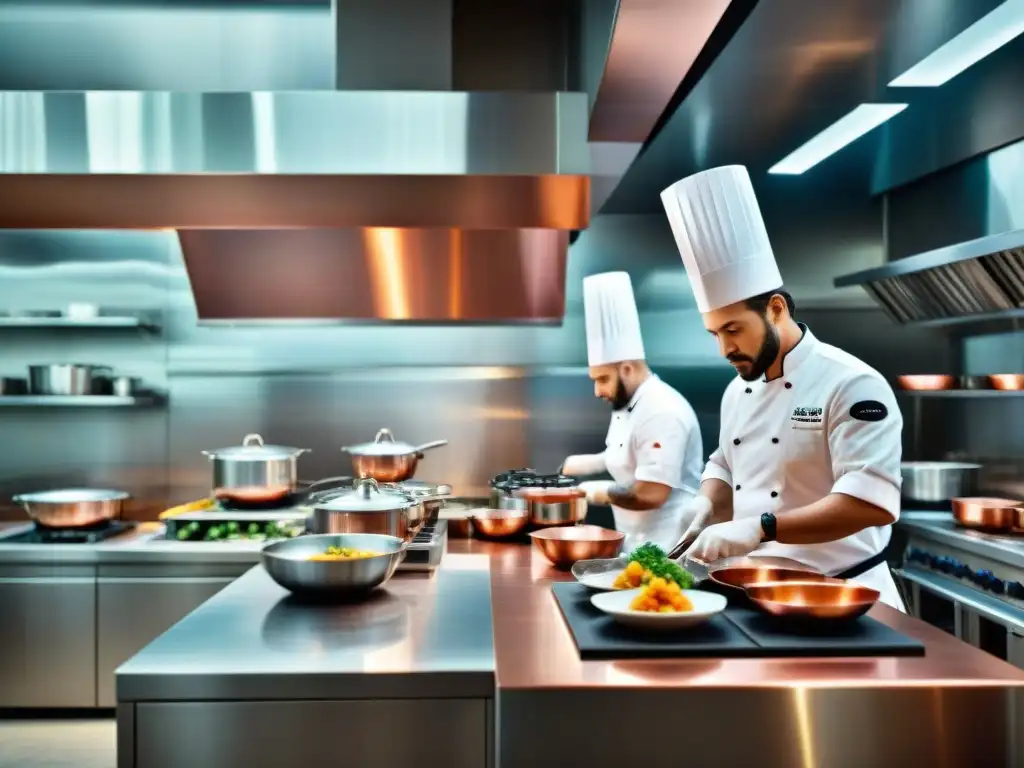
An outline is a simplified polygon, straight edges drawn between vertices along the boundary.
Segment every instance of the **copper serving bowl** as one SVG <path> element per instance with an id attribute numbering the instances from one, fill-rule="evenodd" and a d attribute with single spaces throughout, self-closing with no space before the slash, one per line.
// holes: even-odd
<path id="1" fill-rule="evenodd" d="M 528 525 L 529 517 L 525 510 L 481 508 L 470 512 L 468 519 L 472 522 L 473 531 L 485 537 L 492 538 L 504 538 L 512 536 L 522 531 Z"/>
<path id="2" fill-rule="evenodd" d="M 952 499 L 953 517 L 960 526 L 986 530 L 1007 531 L 1024 529 L 1024 502 L 1003 498 L 968 497 Z"/>
<path id="3" fill-rule="evenodd" d="M 621 551 L 625 536 L 623 532 L 615 531 L 592 525 L 579 525 L 569 527 L 549 528 L 531 532 L 530 536 L 536 546 L 555 567 L 563 569 L 571 568 L 574 563 L 580 560 L 603 559 L 615 558 Z"/>
<path id="4" fill-rule="evenodd" d="M 714 582 L 732 588 L 742 590 L 749 586 L 765 583 L 774 582 L 802 581 L 807 582 L 842 583 L 842 580 L 829 577 L 809 569 L 787 568 L 764 566 L 730 567 L 719 568 L 710 572 L 710 579 Z"/>
<path id="5" fill-rule="evenodd" d="M 998 390 L 1011 391 L 1015 391 L 1024 389 L 1024 374 L 994 374 L 989 376 L 992 387 Z"/>
<path id="6" fill-rule="evenodd" d="M 900 375 L 897 380 L 900 387 L 905 390 L 916 391 L 932 391 L 947 390 L 955 388 L 957 381 L 957 377 L 950 375 Z"/>
<path id="7" fill-rule="evenodd" d="M 829 620 L 847 620 L 856 618 L 864 614 L 876 603 L 880 596 L 879 591 L 848 581 L 840 580 L 826 582 L 805 580 L 795 581 L 768 582 L 745 587 L 747 597 L 762 610 L 773 616 L 800 619 Z"/>

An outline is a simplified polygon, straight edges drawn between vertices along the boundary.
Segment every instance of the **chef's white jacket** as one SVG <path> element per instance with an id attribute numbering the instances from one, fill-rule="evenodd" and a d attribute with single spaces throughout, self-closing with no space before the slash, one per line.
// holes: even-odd
<path id="1" fill-rule="evenodd" d="M 855 357 L 818 340 L 803 325 L 803 339 L 784 357 L 782 376 L 771 381 L 735 379 L 728 387 L 722 400 L 720 444 L 708 461 L 701 480 L 716 478 L 732 486 L 735 519 L 771 512 L 782 518 L 788 510 L 814 503 L 830 494 L 839 493 L 861 499 L 889 512 L 895 521 L 900 513 L 902 417 L 891 388 L 880 374 Z M 883 550 L 890 540 L 891 526 L 869 528 L 842 539 L 824 544 L 802 545 L 765 542 L 752 555 L 790 558 L 830 575 L 837 574 L 864 561 Z M 904 606 L 885 562 L 854 580 L 881 591 L 881 600 L 903 611 Z"/>
<path id="2" fill-rule="evenodd" d="M 667 550 L 673 546 L 683 534 L 681 516 L 684 507 L 699 486 L 703 463 L 703 449 L 699 425 L 694 410 L 683 396 L 655 375 L 651 375 L 636 390 L 626 408 L 613 413 L 606 439 L 606 448 L 603 454 L 606 469 L 617 484 L 630 486 L 637 481 L 660 483 L 673 489 L 664 505 L 658 510 L 632 511 L 613 506 L 616 528 L 626 534 L 624 549 L 628 550 L 649 540 Z"/>

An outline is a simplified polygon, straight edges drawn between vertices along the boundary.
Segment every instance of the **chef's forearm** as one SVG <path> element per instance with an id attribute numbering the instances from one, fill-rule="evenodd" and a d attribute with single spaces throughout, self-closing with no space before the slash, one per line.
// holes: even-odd
<path id="1" fill-rule="evenodd" d="M 711 500 L 713 513 L 710 523 L 724 522 L 733 519 L 733 491 L 729 484 L 720 479 L 710 478 L 703 481 L 700 486 L 700 494 Z"/>
<path id="2" fill-rule="evenodd" d="M 847 495 L 833 493 L 814 503 L 779 514 L 776 520 L 776 540 L 786 544 L 819 544 L 838 540 L 870 527 L 884 526 L 893 523 L 893 517 L 884 510 L 869 503 Z"/>
<path id="3" fill-rule="evenodd" d="M 671 492 L 671 488 L 662 484 L 642 481 L 637 481 L 630 485 L 613 485 L 608 492 L 608 497 L 611 504 L 620 508 L 633 511 L 644 511 L 658 509 L 664 504 Z"/>

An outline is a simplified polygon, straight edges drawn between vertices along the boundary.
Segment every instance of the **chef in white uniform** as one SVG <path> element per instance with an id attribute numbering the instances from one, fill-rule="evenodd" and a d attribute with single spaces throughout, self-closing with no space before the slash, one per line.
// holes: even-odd
<path id="1" fill-rule="evenodd" d="M 651 372 L 645 361 L 644 346 L 630 278 L 626 272 L 612 272 L 585 277 L 583 287 L 589 370 L 596 396 L 609 402 L 613 410 L 604 450 L 598 454 L 569 456 L 560 471 L 573 477 L 609 473 L 614 480 L 582 482 L 590 503 L 612 505 L 616 528 L 626 534 L 625 546 L 628 550 L 649 541 L 667 549 L 678 541 L 697 490 L 703 465 L 702 441 L 696 414 L 685 398 Z"/>
<path id="2" fill-rule="evenodd" d="M 708 170 L 678 181 L 661 194 L 704 324 L 739 375 L 726 389 L 721 406 L 720 442 L 703 471 L 701 493 L 711 501 L 712 513 L 698 516 L 691 529 L 702 529 L 686 554 L 706 562 L 741 555 L 785 557 L 830 575 L 853 579 L 880 591 L 882 601 L 903 611 L 903 604 L 883 555 L 900 511 L 902 418 L 890 386 L 879 373 L 855 357 L 816 339 L 807 327 L 794 321 L 794 301 L 785 291 L 747 170 L 740 165 Z"/>

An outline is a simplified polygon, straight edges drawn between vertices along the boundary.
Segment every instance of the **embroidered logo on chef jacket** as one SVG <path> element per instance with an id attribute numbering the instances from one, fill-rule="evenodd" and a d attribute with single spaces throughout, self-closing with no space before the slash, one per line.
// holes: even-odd
<path id="1" fill-rule="evenodd" d="M 820 425 L 823 421 L 823 408 L 819 407 L 798 407 L 793 410 L 791 421 L 801 425 Z"/>
<path id="2" fill-rule="evenodd" d="M 855 419 L 870 422 L 878 422 L 883 420 L 888 416 L 888 411 L 885 405 L 881 402 L 870 400 L 860 401 L 852 405 L 850 409 L 850 416 Z"/>

